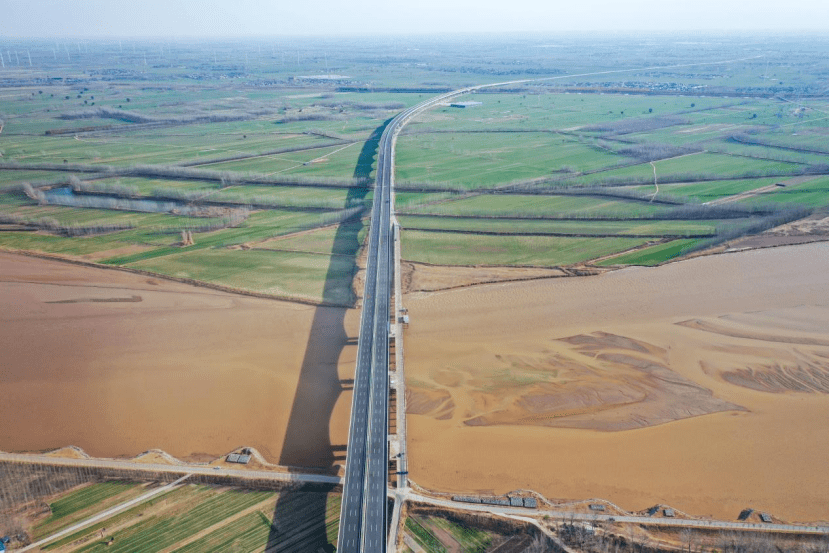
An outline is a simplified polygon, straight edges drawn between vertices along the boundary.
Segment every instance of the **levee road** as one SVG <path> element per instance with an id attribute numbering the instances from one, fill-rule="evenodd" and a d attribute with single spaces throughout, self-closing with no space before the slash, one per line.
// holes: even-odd
<path id="1" fill-rule="evenodd" d="M 230 469 L 222 467 L 188 464 L 172 465 L 152 463 L 143 463 L 127 460 L 105 459 L 83 459 L 56 457 L 44 455 L 14 454 L 0 452 L 0 462 L 13 462 L 59 466 L 97 468 L 124 471 L 139 471 L 178 474 L 179 475 L 197 475 L 230 477 L 242 480 L 261 479 L 290 483 L 309 484 L 338 485 L 342 484 L 342 478 L 338 476 L 291 472 L 238 469 Z M 244 481 L 239 483 L 244 486 Z"/>

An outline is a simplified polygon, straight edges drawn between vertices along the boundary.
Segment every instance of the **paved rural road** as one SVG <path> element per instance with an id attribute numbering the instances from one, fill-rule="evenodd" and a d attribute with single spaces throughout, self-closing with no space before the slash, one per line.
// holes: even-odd
<path id="1" fill-rule="evenodd" d="M 568 522 L 574 521 L 586 523 L 602 522 L 607 523 L 628 523 L 645 525 L 713 529 L 745 531 L 790 532 L 806 534 L 829 534 L 829 526 L 776 524 L 770 523 L 755 523 L 694 519 L 678 519 L 625 515 L 575 513 L 555 510 L 518 508 L 519 507 L 502 507 L 491 505 L 480 505 L 440 499 L 410 492 L 405 494 L 405 498 L 416 502 L 448 508 L 513 516 L 535 517 L 548 516 L 552 519 Z"/>
<path id="2" fill-rule="evenodd" d="M 213 476 L 227 476 L 244 479 L 265 479 L 300 483 L 341 484 L 343 479 L 338 476 L 334 476 L 299 473 L 217 468 L 203 465 L 174 465 L 137 463 L 129 460 L 79 459 L 55 457 L 44 455 L 13 454 L 0 452 L 0 461 L 4 461 L 28 463 L 38 463 L 59 466 L 67 466 L 101 468 L 120 470 L 143 471 L 193 475 L 197 474 Z"/>

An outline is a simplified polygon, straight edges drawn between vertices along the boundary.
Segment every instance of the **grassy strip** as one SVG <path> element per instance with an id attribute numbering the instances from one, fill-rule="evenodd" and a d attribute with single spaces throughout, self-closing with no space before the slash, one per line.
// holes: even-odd
<path id="1" fill-rule="evenodd" d="M 747 205 L 780 204 L 798 205 L 819 208 L 829 205 L 829 177 L 821 177 L 801 184 L 784 187 L 779 187 L 772 191 L 748 198 L 739 203 L 749 204 Z"/>
<path id="2" fill-rule="evenodd" d="M 314 150 L 347 144 L 348 142 L 341 140 L 329 140 L 316 143 L 291 146 L 258 152 L 253 152 L 233 154 L 220 157 L 204 158 L 180 163 L 178 165 L 185 167 L 197 166 L 234 161 L 251 158 L 272 156 L 280 154 L 299 152 L 310 150 Z"/>
<path id="3" fill-rule="evenodd" d="M 668 209 L 663 205 L 635 200 L 604 198 L 589 196 L 573 196 L 569 195 L 543 196 L 529 194 L 523 195 L 498 195 L 484 194 L 445 202 L 435 205 L 426 206 L 412 210 L 413 213 L 442 215 L 485 216 L 566 216 L 572 218 L 598 216 L 610 218 L 627 218 L 648 215 Z"/>
<path id="4" fill-rule="evenodd" d="M 722 180 L 716 181 L 689 183 L 659 184 L 660 194 L 667 194 L 674 197 L 688 198 L 700 201 L 708 201 L 733 195 L 771 185 L 780 180 L 776 178 L 758 178 L 754 179 Z M 653 193 L 655 189 L 653 185 L 647 185 L 634 188 L 640 192 Z"/>
<path id="5" fill-rule="evenodd" d="M 729 137 L 729 140 L 737 143 L 761 146 L 767 148 L 787 150 L 797 152 L 812 153 L 824 155 L 829 153 L 822 138 L 818 141 L 809 140 L 812 137 L 799 137 L 795 139 L 790 136 L 785 136 L 786 142 L 780 140 L 779 135 L 776 140 L 772 140 L 759 136 L 755 136 L 743 133 L 738 133 Z"/>
<path id="6" fill-rule="evenodd" d="M 37 171 L 30 171 L 14 170 L 8 171 L 0 170 L 0 191 L 17 189 L 22 182 L 31 182 L 49 179 L 59 179 L 63 180 L 65 177 L 63 174 L 55 172 Z"/>
<path id="7" fill-rule="evenodd" d="M 188 247 L 187 252 L 199 249 L 233 246 L 255 241 L 266 240 L 274 237 L 325 224 L 325 215 L 301 213 L 288 211 L 269 210 L 253 213 L 245 223 L 235 228 L 196 235 L 196 245 Z M 104 263 L 115 265 L 126 265 L 149 259 L 183 253 L 182 248 L 170 244 L 175 241 L 166 236 L 163 246 L 152 251 L 106 259 Z M 156 243 L 157 247 L 163 245 Z"/>
<path id="8" fill-rule="evenodd" d="M 646 221 L 640 220 L 618 221 L 543 220 L 470 218 L 452 217 L 413 217 L 401 216 L 399 219 L 404 229 L 509 234 L 564 236 L 624 236 L 651 237 L 674 236 L 704 236 L 713 235 L 716 231 L 717 220 L 689 221 Z"/>
<path id="9" fill-rule="evenodd" d="M 22 231 L 18 232 L 0 232 L 0 246 L 8 249 L 32 251 L 73 256 L 94 254 L 113 249 L 134 245 L 128 240 L 126 236 L 136 236 L 136 231 L 126 231 L 96 236 L 77 238 L 40 234 L 32 232 Z"/>
<path id="10" fill-rule="evenodd" d="M 326 256 L 302 253 L 258 250 L 203 249 L 187 251 L 127 264 L 128 267 L 176 277 L 201 281 L 244 290 L 280 296 L 296 296 L 338 305 L 352 305 L 354 298 L 351 284 L 356 268 L 353 257 Z"/>
<path id="11" fill-rule="evenodd" d="M 220 190 L 210 189 L 184 190 L 177 188 L 156 188 L 151 191 L 152 199 L 176 200 L 192 202 L 199 204 L 230 204 L 263 208 L 326 210 L 336 210 L 363 205 L 362 198 L 356 199 L 348 199 L 346 189 L 328 190 L 312 189 L 309 194 L 308 187 L 296 187 L 273 189 L 265 189 L 247 186 L 236 186 L 229 189 Z"/>
<path id="12" fill-rule="evenodd" d="M 342 496 L 338 494 L 329 494 L 327 498 L 326 509 L 326 532 L 329 543 L 337 543 L 339 528 L 339 521 L 340 517 Z"/>
<path id="13" fill-rule="evenodd" d="M 623 163 L 627 158 L 588 144 L 583 144 L 569 137 L 546 134 L 500 134 L 495 141 L 490 134 L 451 134 L 403 135 L 399 141 L 396 155 L 398 179 L 402 180 L 421 181 L 439 181 L 460 185 L 468 190 L 488 188 L 520 179 L 543 177 L 554 171 L 581 172 L 595 170 Z"/>
<path id="14" fill-rule="evenodd" d="M 111 224 L 113 223 L 104 224 L 82 225 L 77 224 L 67 225 L 62 225 L 55 220 L 50 218 L 30 218 L 0 213 L 0 224 L 7 224 L 18 225 L 34 229 L 45 230 L 50 232 L 67 236 L 83 236 L 113 232 L 135 228 L 133 223 Z"/>
<path id="15" fill-rule="evenodd" d="M 721 180 L 725 178 L 757 178 L 781 176 L 794 176 L 809 173 L 811 169 L 807 166 L 783 162 L 778 162 L 721 154 L 700 153 L 655 162 L 658 183 L 706 180 Z M 648 162 L 628 167 L 603 171 L 567 179 L 564 183 L 570 185 L 609 185 L 629 183 L 634 184 L 645 184 L 653 182 L 653 169 Z"/>
<path id="16" fill-rule="evenodd" d="M 351 189 L 329 189 L 301 186 L 259 186 L 237 185 L 227 188 L 213 187 L 205 188 L 203 182 L 201 187 L 191 184 L 183 185 L 174 181 L 153 179 L 110 179 L 88 182 L 70 176 L 69 180 L 78 202 L 117 198 L 126 202 L 136 199 L 145 199 L 164 202 L 176 201 L 191 204 L 181 206 L 182 211 L 197 206 L 226 204 L 272 208 L 284 208 L 318 210 L 336 210 L 363 204 L 362 198 L 351 198 Z"/>
<path id="17" fill-rule="evenodd" d="M 540 266 L 544 267 L 569 265 L 630 249 L 645 243 L 646 239 L 628 238 L 587 238 L 523 236 L 484 236 L 468 234 L 404 231 L 402 239 L 403 247 L 403 258 L 407 260 L 440 265 L 473 265 Z"/>
<path id="18" fill-rule="evenodd" d="M 222 217 L 200 217 L 196 218 L 168 213 L 151 213 L 100 208 L 76 207 L 38 204 L 26 197 L 7 194 L 0 194 L 0 209 L 3 214 L 18 216 L 30 219 L 49 218 L 64 226 L 80 225 L 85 226 L 120 224 L 146 228 L 161 227 L 167 227 L 190 228 L 197 225 L 218 223 Z"/>
<path id="19" fill-rule="evenodd" d="M 689 252 L 695 247 L 703 243 L 703 240 L 695 239 L 683 239 L 672 241 L 607 259 L 596 263 L 596 265 L 603 266 L 626 265 L 654 266 L 673 258 L 677 257 Z"/>
<path id="20" fill-rule="evenodd" d="M 337 226 L 332 226 L 284 237 L 278 237 L 271 240 L 253 245 L 253 249 L 286 250 L 314 253 L 329 255 L 337 255 L 356 256 L 368 231 L 368 226 L 358 219 L 357 221 L 347 222 Z"/>

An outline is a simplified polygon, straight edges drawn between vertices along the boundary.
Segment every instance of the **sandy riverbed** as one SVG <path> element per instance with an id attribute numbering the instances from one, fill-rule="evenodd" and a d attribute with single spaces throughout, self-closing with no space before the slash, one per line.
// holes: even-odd
<path id="1" fill-rule="evenodd" d="M 533 488 L 553 498 L 604 497 L 634 511 L 661 502 L 690 512 L 731 518 L 748 505 L 794 521 L 829 519 L 829 480 L 823 467 L 829 455 L 825 429 L 829 421 L 829 243 L 710 256 L 651 269 L 630 269 L 594 277 L 541 280 L 410 295 L 407 300 L 412 320 L 405 343 L 413 413 L 408 420 L 412 479 L 426 487 L 458 491 Z M 271 461 L 314 467 L 339 462 L 346 439 L 351 395 L 338 381 L 353 376 L 355 348 L 343 344 L 355 333 L 358 313 L 243 297 L 126 273 L 0 253 L 0 345 L 2 349 L 0 450 L 36 451 L 74 444 L 97 456 L 133 455 L 154 447 L 183 458 L 212 458 L 242 444 L 256 447 Z"/>
<path id="2" fill-rule="evenodd" d="M 94 456 L 132 456 L 151 448 L 160 448 L 179 458 L 212 459 L 240 445 L 255 446 L 270 462 L 325 467 L 335 461 L 331 446 L 346 443 L 351 394 L 341 390 L 339 378 L 352 378 L 355 348 L 343 347 L 354 312 L 244 297 L 118 271 L 98 269 L 0 252 L 0 348 L 1 354 L 0 449 L 7 451 L 35 451 L 75 444 Z M 295 402 L 299 382 L 303 382 L 299 399 Z M 308 343 L 313 330 L 318 338 Z"/>
<path id="3" fill-rule="evenodd" d="M 651 269 L 633 268 L 593 277 L 498 284 L 444 292 L 411 294 L 407 300 L 412 322 L 406 336 L 407 375 L 410 382 L 410 477 L 425 487 L 455 491 L 535 489 L 553 498 L 603 497 L 634 511 L 662 502 L 694 514 L 733 518 L 745 507 L 761 508 L 791 521 L 829 520 L 829 476 L 824 467 L 829 451 L 829 244 L 822 243 L 704 257 Z"/>

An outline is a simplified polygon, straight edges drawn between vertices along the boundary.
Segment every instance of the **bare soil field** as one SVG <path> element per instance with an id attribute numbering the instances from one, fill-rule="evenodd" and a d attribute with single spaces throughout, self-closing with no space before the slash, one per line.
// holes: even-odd
<path id="1" fill-rule="evenodd" d="M 520 281 L 573 276 L 563 269 L 555 268 L 506 267 L 488 267 L 442 266 L 411 262 L 403 262 L 401 267 L 403 292 L 430 292 L 460 288 L 472 285 L 511 281 Z"/>
<path id="2" fill-rule="evenodd" d="M 734 250 L 757 248 L 773 247 L 824 241 L 829 241 L 829 217 L 824 209 L 819 211 L 808 217 L 772 228 L 762 233 L 739 238 L 728 244 L 729 249 Z"/>
<path id="3" fill-rule="evenodd" d="M 333 445 L 346 443 L 351 394 L 343 391 L 339 380 L 353 375 L 354 347 L 346 346 L 346 327 L 356 324 L 356 312 L 244 297 L 144 276 L 0 252 L 0 349 L 2 356 L 0 418 L 0 449 L 7 451 L 41 451 L 73 444 L 94 456 L 133 456 L 155 447 L 183 459 L 210 460 L 242 445 L 256 447 L 270 462 L 308 466 L 331 466 Z M 305 436 L 288 444 L 288 433 Z M 302 397 L 294 401 L 301 380 Z M 317 418 L 304 416 L 305 411 L 317 413 Z"/>
<path id="4" fill-rule="evenodd" d="M 767 511 L 787 521 L 829 520 L 829 479 L 823 467 L 829 455 L 829 440 L 824 439 L 829 412 L 829 243 L 810 244 L 701 257 L 656 268 L 632 268 L 596 276 L 495 284 L 441 292 L 409 294 L 407 303 L 412 320 L 405 339 L 411 415 L 408 421 L 411 478 L 427 488 L 461 492 L 534 489 L 552 498 L 605 498 L 631 511 L 663 503 L 693 514 L 735 519 L 746 506 Z"/>

